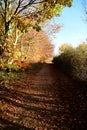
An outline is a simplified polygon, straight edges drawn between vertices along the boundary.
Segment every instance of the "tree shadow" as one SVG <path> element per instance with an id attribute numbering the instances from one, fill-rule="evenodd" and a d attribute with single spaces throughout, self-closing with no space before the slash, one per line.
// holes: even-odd
<path id="1" fill-rule="evenodd" d="M 2 100 L 4 102 L 3 109 L 2 108 L 0 113 L 2 120 L 2 122 L 0 122 L 6 126 L 4 129 L 8 130 L 12 129 L 12 130 L 16 129 L 20 130 L 21 129 L 27 130 L 28 129 L 32 130 L 36 128 L 37 126 L 38 128 L 40 127 L 48 129 L 59 130 L 57 129 L 64 130 L 86 130 L 86 126 L 87 120 L 86 121 L 87 109 L 86 111 L 87 105 L 87 91 L 86 86 L 81 86 L 83 85 L 76 82 L 75 82 L 64 74 L 64 73 L 59 70 L 54 69 L 53 69 L 53 66 L 51 63 L 50 67 L 50 71 L 54 70 L 53 71 L 53 72 L 49 74 L 54 78 L 54 82 L 51 83 L 53 84 L 45 84 L 45 82 L 43 86 L 42 78 L 40 79 L 42 83 L 42 86 L 38 84 L 39 83 L 33 84 L 32 83 L 32 87 L 28 89 L 32 90 L 28 93 L 26 88 L 25 87 L 26 91 L 21 91 L 15 87 L 12 89 L 7 88 L 0 90 L 0 100 Z M 42 76 L 44 75 L 41 75 L 38 77 Z M 4 114 L 5 116 L 5 117 L 3 116 Z"/>
<path id="2" fill-rule="evenodd" d="M 32 118 L 32 120 L 37 120 L 39 122 L 43 122 L 44 119 L 46 124 L 47 123 L 49 127 L 51 122 L 51 125 L 52 123 L 51 127 L 55 125 L 56 128 L 57 126 L 57 116 L 55 115 L 58 115 L 58 109 L 55 100 L 52 100 L 53 97 L 52 97 L 48 95 L 48 96 L 44 94 L 27 94 L 23 92 L 16 91 L 14 92 L 11 90 L 7 90 L 7 92 L 5 91 L 6 92 L 2 92 L 1 96 L 0 94 L 0 99 L 1 99 L 7 103 L 8 104 L 10 104 L 16 107 L 17 108 L 21 108 L 21 112 L 17 111 L 18 112 L 15 112 L 11 110 L 9 109 L 11 108 L 6 108 L 6 110 L 1 113 L 5 113 L 4 112 L 11 114 L 12 115 L 17 115 L 15 116 L 19 118 L 19 120 L 26 120 L 24 119 L 28 116 L 27 114 L 33 113 L 35 114 L 31 115 L 33 114 L 29 115 L 29 118 Z M 54 116 L 55 119 L 52 122 L 51 120 L 53 116 Z M 25 111 L 26 111 L 26 114 L 22 113 Z M 13 120 L 14 122 L 14 117 Z M 48 120 L 49 118 L 50 120 Z"/>
<path id="3" fill-rule="evenodd" d="M 70 130 L 86 130 L 87 120 L 87 116 L 86 118 L 87 112 L 87 85 L 85 84 L 72 79 L 68 76 L 66 77 L 66 74 L 61 71 L 62 73 L 63 74 L 62 77 L 62 83 L 56 82 L 54 86 L 55 86 L 56 89 L 57 87 L 58 94 L 58 98 L 59 96 L 61 101 L 62 101 L 60 105 L 61 111 L 61 117 L 63 117 L 61 125 L 64 126 L 65 126 L 65 123 L 68 129 L 70 128 Z M 59 74 L 60 70 L 57 69 L 57 76 L 59 77 Z M 64 76 L 65 77 L 67 78 L 65 80 Z M 61 79 L 60 77 L 59 81 Z M 59 87 L 60 86 L 62 87 Z"/>
<path id="4" fill-rule="evenodd" d="M 33 129 L 32 129 L 24 127 L 23 126 L 16 123 L 13 123 L 9 121 L 5 120 L 4 121 L 1 117 L 0 120 L 0 129 L 3 130 L 17 130 L 15 129 L 20 130 L 35 130 Z M 1 125 L 2 123 L 2 127 Z"/>

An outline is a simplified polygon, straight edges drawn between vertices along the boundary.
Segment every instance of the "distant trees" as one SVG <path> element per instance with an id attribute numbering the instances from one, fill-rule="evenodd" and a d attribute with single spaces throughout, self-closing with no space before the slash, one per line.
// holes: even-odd
<path id="1" fill-rule="evenodd" d="M 59 49 L 60 53 L 62 53 L 68 50 L 73 49 L 73 47 L 69 44 L 64 44 L 60 46 Z"/>
<path id="2" fill-rule="evenodd" d="M 53 54 L 53 50 L 54 48 L 44 31 L 42 31 L 38 32 L 33 29 L 32 29 L 23 35 L 25 36 L 21 38 L 19 38 L 18 43 L 20 47 L 19 55 L 20 55 L 19 57 L 26 62 L 32 63 L 33 61 L 33 63 L 38 62 L 49 62 L 51 59 Z M 17 56 L 18 51 L 15 52 L 16 56 Z"/>

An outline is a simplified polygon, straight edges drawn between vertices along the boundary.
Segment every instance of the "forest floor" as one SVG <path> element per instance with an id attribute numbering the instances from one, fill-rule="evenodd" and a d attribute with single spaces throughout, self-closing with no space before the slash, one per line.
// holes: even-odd
<path id="1" fill-rule="evenodd" d="M 16 81 L 12 81 L 7 88 L 0 89 L 0 130 L 86 130 L 87 118 L 87 87 L 84 85 L 78 83 L 69 78 L 69 77 L 60 70 L 56 69 L 53 64 L 44 64 L 41 69 L 38 70 L 38 72 L 22 72 L 20 75 L 20 79 Z"/>

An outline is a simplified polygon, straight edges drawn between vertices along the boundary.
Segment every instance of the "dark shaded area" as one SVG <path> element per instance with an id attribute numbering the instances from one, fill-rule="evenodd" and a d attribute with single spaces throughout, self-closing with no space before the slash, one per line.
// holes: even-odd
<path id="1" fill-rule="evenodd" d="M 33 129 L 26 128 L 18 124 L 10 122 L 6 120 L 3 120 L 1 117 L 0 119 L 0 123 L 4 125 L 3 129 L 0 125 L 0 130 L 35 130 Z"/>
<path id="2" fill-rule="evenodd" d="M 31 75 L 28 74 L 28 70 L 25 74 L 22 75 L 23 79 L 18 82 L 14 82 L 9 85 L 13 85 L 13 87 L 3 88 L 0 89 L 0 99 L 2 102 L 2 106 L 0 109 L 0 129 L 3 130 L 15 130 L 13 129 L 22 130 L 20 129 L 26 130 L 28 129 L 33 130 L 38 129 L 38 130 L 42 129 L 45 130 L 45 129 L 49 130 L 53 129 L 54 130 L 86 130 L 87 118 L 87 89 L 86 85 L 80 83 L 73 80 L 66 75 L 60 70 L 55 68 L 53 64 L 44 64 L 42 68 L 42 69 L 39 70 L 37 74 L 31 73 Z"/>

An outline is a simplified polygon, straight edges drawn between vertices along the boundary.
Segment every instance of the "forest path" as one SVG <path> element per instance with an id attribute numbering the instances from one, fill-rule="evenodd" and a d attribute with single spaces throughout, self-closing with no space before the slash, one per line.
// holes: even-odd
<path id="1" fill-rule="evenodd" d="M 87 94 L 86 87 L 84 87 L 78 84 L 72 80 L 61 71 L 56 69 L 53 64 L 44 64 L 42 68 L 38 71 L 40 72 L 34 74 L 26 72 L 25 74 L 21 75 L 21 79 L 15 82 L 11 83 L 8 89 L 0 91 L 0 99 L 6 101 L 0 109 L 1 113 L 1 117 L 0 121 L 1 121 L 0 127 L 1 129 L 0 130 L 6 129 L 7 130 L 16 130 L 14 129 L 20 130 L 24 130 L 28 129 L 33 130 L 86 130 L 85 128 L 87 121 L 86 122 L 87 109 L 86 111 L 87 105 Z"/>

